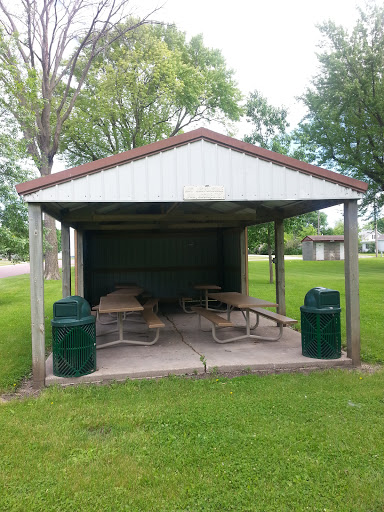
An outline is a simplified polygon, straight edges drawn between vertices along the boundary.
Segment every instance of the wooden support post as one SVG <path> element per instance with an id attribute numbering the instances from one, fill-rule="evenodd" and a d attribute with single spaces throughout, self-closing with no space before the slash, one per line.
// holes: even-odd
<path id="1" fill-rule="evenodd" d="M 358 256 L 358 215 L 357 200 L 346 200 L 344 203 L 344 230 L 345 280 L 346 318 L 347 354 L 352 360 L 353 365 L 360 366 L 360 318 L 359 295 L 359 279 Z"/>
<path id="2" fill-rule="evenodd" d="M 62 294 L 63 298 L 67 297 L 71 295 L 71 266 L 70 243 L 70 232 L 69 225 L 62 223 L 61 226 L 61 234 L 62 256 Z"/>
<path id="3" fill-rule="evenodd" d="M 83 232 L 77 230 L 76 243 L 76 263 L 75 267 L 76 275 L 76 294 L 84 298 L 84 267 L 83 244 Z"/>
<path id="4" fill-rule="evenodd" d="M 247 257 L 248 253 L 247 242 L 247 230 L 245 227 L 240 233 L 240 247 L 241 269 L 241 293 L 248 294 L 248 274 Z"/>
<path id="5" fill-rule="evenodd" d="M 78 289 L 77 270 L 78 266 L 77 249 L 77 230 L 74 230 L 74 251 L 75 255 L 74 260 L 75 270 L 74 275 L 75 273 L 75 295 L 78 295 Z"/>
<path id="6" fill-rule="evenodd" d="M 28 203 L 29 221 L 30 264 L 30 286 L 31 308 L 32 344 L 32 358 L 33 386 L 38 389 L 45 386 L 45 335 L 44 312 L 44 280 L 43 257 L 43 239 L 42 210 L 40 204 Z"/>
<path id="7" fill-rule="evenodd" d="M 225 278 L 224 265 L 224 260 L 223 237 L 223 229 L 219 229 L 217 232 L 217 273 L 218 277 L 217 284 L 223 287 L 224 287 Z"/>
<path id="8" fill-rule="evenodd" d="M 284 224 L 282 219 L 275 220 L 275 260 L 276 282 L 276 301 L 278 304 L 277 312 L 282 315 L 286 315 L 285 290 L 285 276 L 284 253 Z"/>

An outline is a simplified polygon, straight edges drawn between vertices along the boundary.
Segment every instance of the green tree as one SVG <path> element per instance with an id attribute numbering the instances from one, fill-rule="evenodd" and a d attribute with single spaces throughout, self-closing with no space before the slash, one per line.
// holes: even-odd
<path id="1" fill-rule="evenodd" d="M 290 137 L 286 131 L 289 126 L 287 119 L 288 111 L 285 107 L 275 107 L 270 105 L 268 101 L 259 91 L 256 90 L 248 96 L 245 107 L 246 121 L 252 125 L 252 132 L 244 137 L 243 141 L 268 149 L 285 154 L 289 153 L 291 142 Z"/>
<path id="2" fill-rule="evenodd" d="M 344 224 L 343 220 L 340 220 L 336 222 L 331 234 L 336 235 L 344 235 Z"/>
<path id="3" fill-rule="evenodd" d="M 145 25 L 114 43 L 96 60 L 85 81 L 85 86 L 80 95 L 72 116 L 65 128 L 61 146 L 67 161 L 76 165 L 140 146 L 175 135 L 189 125 L 203 121 L 214 121 L 223 123 L 238 120 L 242 111 L 239 105 L 241 96 L 233 77 L 233 71 L 228 69 L 220 51 L 205 47 L 201 34 L 187 41 L 184 33 L 171 26 L 153 26 Z"/>
<path id="4" fill-rule="evenodd" d="M 384 234 L 384 218 L 382 217 L 377 219 L 377 228 L 379 232 L 379 233 Z M 372 220 L 364 224 L 363 228 L 364 230 L 373 231 L 375 228 L 375 224 L 373 220 Z"/>
<path id="5" fill-rule="evenodd" d="M 18 183 L 32 178 L 33 174 L 27 171 L 27 162 L 23 162 L 22 158 L 25 153 L 25 149 L 24 142 L 19 138 L 17 128 L 11 118 L 3 110 L 0 117 L 0 255 L 10 260 L 19 261 L 23 261 L 28 260 L 29 256 L 28 227 L 28 215 L 26 206 L 16 193 L 15 186 Z"/>
<path id="6" fill-rule="evenodd" d="M 328 221 L 326 213 L 317 211 L 313 211 L 296 217 L 289 218 L 284 221 L 284 226 L 285 232 L 290 233 L 296 238 L 301 238 L 301 239 L 309 234 L 327 234 L 328 228 Z M 302 238 L 302 233 L 304 235 Z"/>
<path id="7" fill-rule="evenodd" d="M 8 201 L 0 210 L 0 255 L 12 261 L 29 261 L 28 219 L 28 213 L 24 203 L 15 197 Z"/>
<path id="8" fill-rule="evenodd" d="M 147 17 L 132 24 L 126 24 L 123 30 L 117 30 L 121 21 L 127 18 L 128 14 L 123 14 L 129 0 L 62 0 L 43 0 L 30 1 L 18 0 L 7 2 L 0 0 L 0 105 L 14 117 L 23 136 L 27 143 L 27 149 L 41 175 L 51 174 L 54 158 L 58 151 L 62 130 L 69 118 L 93 61 L 121 36 L 147 22 Z M 49 279 L 59 279 L 55 220 L 45 215 L 45 226 L 49 248 L 46 252 L 45 263 L 45 277 Z"/>
<path id="9" fill-rule="evenodd" d="M 347 175 L 373 183 L 382 192 L 384 188 L 384 81 L 383 73 L 384 63 L 384 7 L 369 2 L 365 10 L 359 9 L 360 16 L 356 25 L 351 33 L 331 21 L 325 23 L 319 27 L 323 37 L 321 51 L 318 56 L 320 66 L 319 73 L 313 78 L 312 86 L 307 89 L 302 98 L 308 110 L 308 114 L 301 124 L 297 135 L 311 145 L 309 160 L 339 171 Z"/>

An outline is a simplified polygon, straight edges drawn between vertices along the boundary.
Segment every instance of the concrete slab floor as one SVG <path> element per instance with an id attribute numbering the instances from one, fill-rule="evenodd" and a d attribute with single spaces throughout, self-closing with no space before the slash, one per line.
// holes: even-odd
<path id="1" fill-rule="evenodd" d="M 159 316 L 165 324 L 165 328 L 161 329 L 158 342 L 153 346 L 116 345 L 97 351 L 97 372 L 77 378 L 66 378 L 53 376 L 52 353 L 46 361 L 46 385 L 60 384 L 67 385 L 88 382 L 120 381 L 130 378 L 149 378 L 173 375 L 202 375 L 206 373 L 258 372 L 291 371 L 352 366 L 352 361 L 343 353 L 341 359 L 325 360 L 307 358 L 302 355 L 300 333 L 286 327 L 280 340 L 276 342 L 249 339 L 223 344 L 216 343 L 212 338 L 210 323 L 202 319 L 202 327 L 210 330 L 206 332 L 198 329 L 198 317 L 194 314 L 187 314 L 177 307 L 168 306 L 160 309 Z M 152 340 L 154 333 L 147 330 L 138 315 L 128 315 L 124 323 L 125 337 L 132 339 Z M 117 324 L 105 325 L 97 324 L 97 346 L 118 339 L 118 333 L 102 334 L 114 329 Z M 276 336 L 278 328 L 272 321 L 261 318 L 255 333 L 271 337 Z M 240 334 L 239 328 L 226 328 L 218 332 L 220 337 L 229 337 Z M 243 325 L 244 321 L 240 312 L 234 312 L 230 318 L 237 324 Z"/>

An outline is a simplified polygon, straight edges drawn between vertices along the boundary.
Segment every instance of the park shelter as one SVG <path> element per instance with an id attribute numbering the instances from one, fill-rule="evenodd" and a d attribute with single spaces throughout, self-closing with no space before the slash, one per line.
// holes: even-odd
<path id="1" fill-rule="evenodd" d="M 307 235 L 302 241 L 302 255 L 304 261 L 319 261 L 340 260 L 344 260 L 344 235 Z"/>
<path id="2" fill-rule="evenodd" d="M 45 352 L 43 274 L 42 215 L 46 213 L 61 221 L 63 257 L 63 297 L 70 294 L 70 256 L 69 227 L 76 229 L 76 285 L 77 293 L 93 302 L 114 282 L 136 276 L 134 281 L 145 280 L 142 284 L 157 296 L 170 298 L 185 291 L 197 280 L 219 280 L 224 290 L 247 292 L 248 283 L 246 226 L 275 222 L 276 299 L 279 313 L 285 314 L 284 219 L 293 216 L 339 204 L 344 204 L 345 239 L 345 282 L 348 355 L 356 365 L 360 360 L 360 318 L 359 311 L 357 202 L 368 188 L 365 183 L 202 128 L 18 185 L 17 190 L 28 203 L 30 231 L 32 343 L 34 385 L 45 385 Z"/>

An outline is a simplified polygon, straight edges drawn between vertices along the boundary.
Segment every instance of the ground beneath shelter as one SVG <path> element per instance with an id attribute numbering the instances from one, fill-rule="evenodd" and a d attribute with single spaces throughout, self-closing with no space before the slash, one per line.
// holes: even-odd
<path id="1" fill-rule="evenodd" d="M 300 332 L 285 326 L 282 338 L 278 342 L 245 340 L 220 345 L 214 341 L 210 329 L 206 332 L 199 330 L 197 315 L 184 313 L 178 306 L 166 305 L 160 308 L 159 316 L 165 325 L 156 344 L 152 346 L 139 346 L 117 345 L 97 351 L 97 371 L 91 374 L 75 378 L 54 377 L 52 367 L 52 354 L 46 360 L 46 385 L 60 384 L 65 385 L 92 382 L 120 381 L 136 378 L 152 378 L 176 375 L 202 376 L 206 374 L 269 373 L 287 371 L 300 371 L 339 367 L 352 367 L 352 360 L 343 353 L 341 358 L 330 360 L 311 359 L 302 355 Z M 256 333 L 267 336 L 274 336 L 278 328 L 269 320 L 262 318 Z M 116 339 L 116 333 L 97 337 L 97 345 Z M 142 323 L 132 327 L 132 322 L 125 322 L 124 328 L 132 328 L 137 335 L 141 328 L 147 333 Z M 101 325 L 97 323 L 97 334 L 111 330 L 112 325 Z M 241 312 L 234 312 L 231 316 L 240 324 L 242 320 Z M 234 329 L 228 329 L 228 338 L 233 334 Z M 203 323 L 203 328 L 209 327 Z"/>

